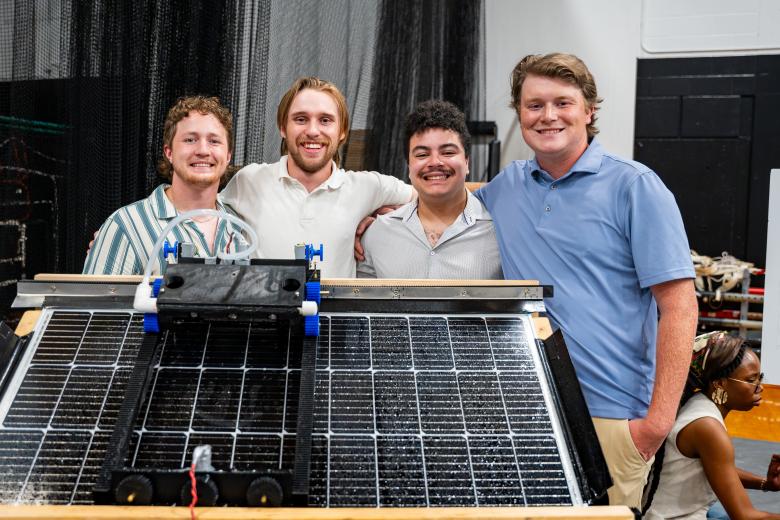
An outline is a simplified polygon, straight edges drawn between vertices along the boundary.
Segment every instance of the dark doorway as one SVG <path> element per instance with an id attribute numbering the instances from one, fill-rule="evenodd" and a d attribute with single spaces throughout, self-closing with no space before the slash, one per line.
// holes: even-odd
<path id="1" fill-rule="evenodd" d="M 636 119 L 634 158 L 655 170 L 675 195 L 681 210 L 691 247 L 703 255 L 716 256 L 725 250 L 741 259 L 765 266 L 769 176 L 770 169 L 780 166 L 780 55 L 658 59 L 640 59 L 638 65 Z"/>

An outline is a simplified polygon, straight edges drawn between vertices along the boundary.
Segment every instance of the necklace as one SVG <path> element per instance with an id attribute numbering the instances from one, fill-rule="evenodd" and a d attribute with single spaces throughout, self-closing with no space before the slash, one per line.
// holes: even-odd
<path id="1" fill-rule="evenodd" d="M 211 216 L 199 217 L 201 218 L 192 217 L 191 220 L 195 222 L 200 224 L 204 223 L 208 223 L 218 218 L 216 215 L 209 215 Z"/>

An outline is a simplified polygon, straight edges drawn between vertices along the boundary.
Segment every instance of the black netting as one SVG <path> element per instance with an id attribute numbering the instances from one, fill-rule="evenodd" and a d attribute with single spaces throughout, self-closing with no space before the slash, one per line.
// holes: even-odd
<path id="1" fill-rule="evenodd" d="M 89 240 L 107 216 L 118 207 L 146 196 L 159 182 L 155 166 L 161 152 L 162 123 L 168 107 L 181 95 L 199 93 L 219 96 L 235 115 L 235 164 L 277 160 L 280 140 L 275 121 L 277 102 L 296 77 L 314 74 L 335 82 L 347 96 L 352 118 L 352 134 L 345 153 L 345 166 L 352 169 L 369 167 L 405 178 L 399 131 L 403 116 L 420 100 L 441 96 L 464 108 L 470 119 L 480 119 L 484 111 L 481 64 L 481 0 L 333 0 L 325 3 L 317 0 L 218 0 L 184 1 L 64 0 L 56 1 L 4 0 L 0 5 L 0 308 L 7 306 L 15 291 L 15 280 L 41 272 L 80 272 Z"/>
<path id="2" fill-rule="evenodd" d="M 484 74 L 480 74 L 482 42 L 481 3 L 471 0 L 397 0 L 383 2 L 380 15 L 369 121 L 370 134 L 368 138 L 366 159 L 369 167 L 402 178 L 408 178 L 403 150 L 403 134 L 404 118 L 418 102 L 430 99 L 446 99 L 462 109 L 469 120 L 481 120 L 484 115 Z"/>

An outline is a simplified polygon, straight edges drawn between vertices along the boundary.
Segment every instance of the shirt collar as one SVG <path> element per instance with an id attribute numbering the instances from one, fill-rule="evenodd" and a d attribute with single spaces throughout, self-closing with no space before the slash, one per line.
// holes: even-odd
<path id="1" fill-rule="evenodd" d="M 171 186 L 168 184 L 161 184 L 155 189 L 149 197 L 153 211 L 156 217 L 161 220 L 168 220 L 174 218 L 177 214 L 175 207 L 165 193 L 165 190 Z"/>
<path id="2" fill-rule="evenodd" d="M 331 161 L 332 168 L 332 172 L 328 179 L 315 189 L 325 188 L 338 189 L 345 181 L 346 172 L 336 165 L 335 161 Z M 285 178 L 289 179 L 291 181 L 296 180 L 289 175 L 287 166 L 289 155 L 285 155 L 281 157 L 277 171 L 277 178 L 281 180 Z"/>
<path id="3" fill-rule="evenodd" d="M 492 218 L 480 201 L 470 192 L 467 190 L 467 202 L 461 217 L 466 225 L 471 227 L 476 221 L 483 220 L 492 220 Z M 408 222 L 417 212 L 419 201 L 416 199 L 387 214 L 387 217 Z"/>
<path id="4" fill-rule="evenodd" d="M 152 211 L 157 218 L 161 220 L 169 220 L 177 216 L 178 212 L 173 204 L 165 194 L 165 190 L 171 186 L 168 184 L 161 184 L 150 194 L 149 198 L 151 202 Z M 217 197 L 216 204 L 216 209 L 219 211 L 226 211 L 225 207 Z"/>
<path id="5" fill-rule="evenodd" d="M 604 150 L 598 141 L 594 138 L 586 149 L 568 172 L 557 180 L 559 182 L 564 179 L 579 174 L 597 174 L 600 170 L 604 155 Z M 535 156 L 528 164 L 531 173 L 535 179 L 544 181 L 551 183 L 556 181 L 545 171 L 540 166 Z"/>

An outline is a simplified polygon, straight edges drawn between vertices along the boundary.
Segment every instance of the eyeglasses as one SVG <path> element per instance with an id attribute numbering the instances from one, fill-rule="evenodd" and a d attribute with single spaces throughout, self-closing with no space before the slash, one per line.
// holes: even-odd
<path id="1" fill-rule="evenodd" d="M 733 381 L 740 382 L 748 384 L 753 385 L 755 386 L 754 393 L 758 391 L 763 381 L 764 377 L 764 373 L 760 373 L 758 378 L 757 381 L 752 381 L 742 380 L 734 378 L 729 377 L 725 378 Z"/>

